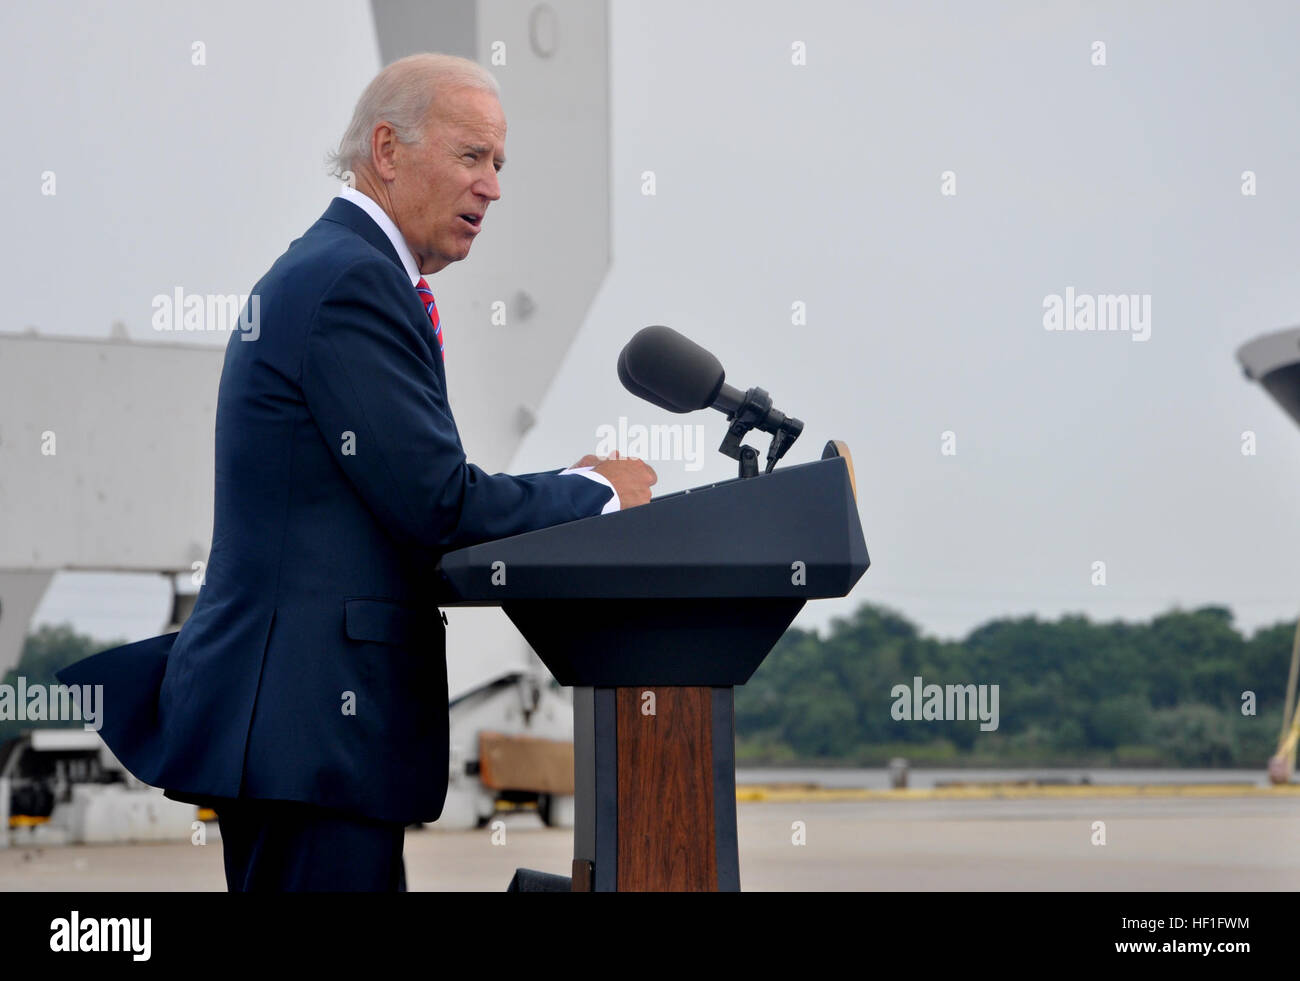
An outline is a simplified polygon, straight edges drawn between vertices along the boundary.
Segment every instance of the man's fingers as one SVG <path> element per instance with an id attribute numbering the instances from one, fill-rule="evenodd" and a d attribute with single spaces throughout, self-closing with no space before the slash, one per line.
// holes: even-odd
<path id="1" fill-rule="evenodd" d="M 595 469 L 610 480 L 619 496 L 623 508 L 641 505 L 651 500 L 650 487 L 657 482 L 657 474 L 645 461 L 635 457 L 623 457 L 602 461 Z"/>

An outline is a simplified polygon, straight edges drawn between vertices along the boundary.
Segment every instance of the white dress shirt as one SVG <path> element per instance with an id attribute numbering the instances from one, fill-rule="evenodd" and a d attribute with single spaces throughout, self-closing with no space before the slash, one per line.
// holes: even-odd
<path id="1" fill-rule="evenodd" d="M 344 185 L 337 196 L 362 209 L 382 230 L 391 243 L 411 281 L 413 287 L 419 282 L 421 275 L 416 260 L 396 225 L 383 209 L 369 196 L 349 186 Z M 588 467 L 564 469 L 560 475 L 581 475 L 608 487 L 612 493 L 611 499 L 604 505 L 601 513 L 605 514 L 620 510 L 621 504 L 617 493 L 607 478 Z"/>

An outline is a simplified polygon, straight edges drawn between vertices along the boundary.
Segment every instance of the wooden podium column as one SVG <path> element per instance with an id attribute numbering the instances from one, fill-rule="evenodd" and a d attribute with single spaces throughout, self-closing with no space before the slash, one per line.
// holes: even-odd
<path id="1" fill-rule="evenodd" d="M 733 688 L 727 687 L 638 686 L 611 688 L 575 688 L 575 851 L 573 883 L 574 891 L 738 891 L 739 881 L 735 802 Z"/>

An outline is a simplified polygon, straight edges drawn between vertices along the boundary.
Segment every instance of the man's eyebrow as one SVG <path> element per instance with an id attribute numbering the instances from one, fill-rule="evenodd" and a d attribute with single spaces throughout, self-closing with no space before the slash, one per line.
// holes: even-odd
<path id="1" fill-rule="evenodd" d="M 491 151 L 491 146 L 480 144 L 462 144 L 462 147 L 467 150 L 482 154 Z M 504 166 L 506 159 L 504 156 L 498 156 L 495 161 L 500 165 Z"/>

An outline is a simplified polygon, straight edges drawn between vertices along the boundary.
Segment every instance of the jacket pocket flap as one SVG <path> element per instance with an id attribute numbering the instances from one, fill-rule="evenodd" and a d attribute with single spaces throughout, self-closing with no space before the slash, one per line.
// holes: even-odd
<path id="1" fill-rule="evenodd" d="M 347 636 L 355 640 L 400 645 L 411 645 L 427 639 L 432 632 L 428 617 L 422 617 L 413 609 L 386 601 L 369 599 L 353 599 L 345 601 L 345 627 Z"/>

